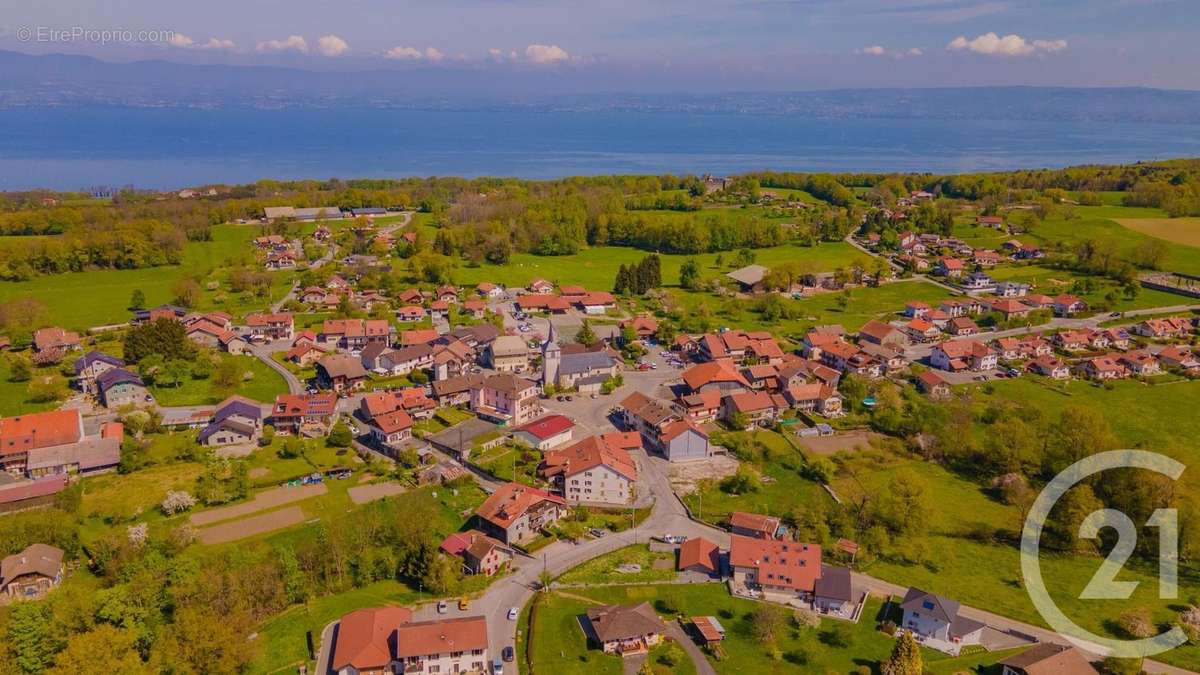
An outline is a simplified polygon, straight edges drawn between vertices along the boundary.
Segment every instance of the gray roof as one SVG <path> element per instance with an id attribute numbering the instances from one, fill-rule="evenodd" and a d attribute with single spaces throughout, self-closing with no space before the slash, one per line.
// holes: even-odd
<path id="1" fill-rule="evenodd" d="M 118 367 L 106 371 L 97 377 L 97 383 L 102 391 L 121 384 L 130 383 L 140 386 L 144 386 L 144 382 L 138 375 L 123 368 Z"/>
<path id="2" fill-rule="evenodd" d="M 99 351 L 93 350 L 76 360 L 74 364 L 74 370 L 77 375 L 94 363 L 101 362 L 117 367 L 123 367 L 126 365 L 124 361 Z"/>
<path id="3" fill-rule="evenodd" d="M 915 612 L 928 616 L 942 623 L 949 624 L 951 636 L 963 636 L 983 628 L 985 624 L 959 615 L 960 603 L 954 600 L 935 594 L 922 591 L 911 587 L 901 603 L 902 610 Z"/>
<path id="4" fill-rule="evenodd" d="M 597 352 L 586 352 L 567 354 L 562 355 L 559 371 L 560 373 L 569 375 L 583 373 L 596 369 L 611 368 L 614 364 L 613 358 L 606 352 L 599 351 Z"/>
<path id="5" fill-rule="evenodd" d="M 770 270 L 762 265 L 753 264 L 728 273 L 727 272 L 726 276 L 742 284 L 750 286 L 760 283 L 765 275 Z"/>
<path id="6" fill-rule="evenodd" d="M 850 570 L 843 567 L 823 566 L 821 576 L 815 581 L 814 596 L 822 598 L 827 598 L 847 602 L 853 600 L 852 580 Z"/>

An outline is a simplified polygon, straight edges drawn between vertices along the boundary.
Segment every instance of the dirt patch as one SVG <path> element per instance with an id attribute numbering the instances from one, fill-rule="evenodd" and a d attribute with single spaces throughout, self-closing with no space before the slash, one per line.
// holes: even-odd
<path id="1" fill-rule="evenodd" d="M 727 455 L 715 455 L 701 461 L 693 461 L 674 464 L 670 467 L 669 479 L 673 490 L 680 495 L 687 495 L 696 491 L 697 484 L 700 480 L 709 479 L 718 480 L 736 473 L 738 466 L 738 462 L 734 457 Z"/>
<path id="2" fill-rule="evenodd" d="M 1180 218 L 1119 218 L 1114 220 L 1122 226 L 1140 233 L 1172 242 L 1193 246 L 1200 246 L 1200 217 L 1182 217 Z"/>
<path id="3" fill-rule="evenodd" d="M 813 454 L 824 456 L 829 456 L 839 452 L 860 450 L 869 448 L 872 439 L 878 437 L 876 433 L 863 431 L 853 431 L 824 437 L 802 438 L 797 439 L 800 445 Z"/>
<path id="4" fill-rule="evenodd" d="M 248 474 L 249 478 L 254 479 L 268 476 L 271 474 L 271 470 L 265 467 L 256 467 L 249 470 Z"/>
<path id="5" fill-rule="evenodd" d="M 244 444 L 239 444 L 223 446 L 217 449 L 215 453 L 218 457 L 227 458 L 244 458 L 250 456 L 258 446 L 253 443 L 246 443 Z"/>
<path id="6" fill-rule="evenodd" d="M 307 518 L 299 506 L 291 506 L 283 509 L 199 530 L 198 538 L 202 543 L 211 545 L 229 542 L 293 526 L 302 523 Z"/>
<path id="7" fill-rule="evenodd" d="M 242 504 L 199 512 L 192 515 L 189 522 L 196 526 L 203 526 L 222 521 L 241 517 L 246 515 L 309 498 L 326 494 L 328 490 L 324 483 L 314 485 L 278 487 L 259 493 L 251 500 Z"/>
<path id="8" fill-rule="evenodd" d="M 386 483 L 380 483 L 364 485 L 359 485 L 348 489 L 348 495 L 354 504 L 363 504 L 380 499 L 405 493 L 406 489 L 402 484 L 391 482 Z"/>
<path id="9" fill-rule="evenodd" d="M 675 561 L 670 558 L 658 558 L 653 561 L 652 568 L 658 570 L 670 570 L 675 568 Z"/>

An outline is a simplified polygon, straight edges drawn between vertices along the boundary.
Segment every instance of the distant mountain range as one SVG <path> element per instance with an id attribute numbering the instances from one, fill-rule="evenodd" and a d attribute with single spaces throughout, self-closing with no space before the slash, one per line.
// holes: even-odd
<path id="1" fill-rule="evenodd" d="M 346 106 L 430 110 L 480 110 L 497 109 L 774 114 L 830 118 L 1046 120 L 1200 124 L 1200 91 L 1118 88 L 991 87 L 981 88 L 860 89 L 783 92 L 733 92 L 721 94 L 566 94 L 571 83 L 553 74 L 464 67 L 336 72 L 260 66 L 179 64 L 162 60 L 116 63 L 75 55 L 32 55 L 0 50 L 0 109 L 88 106 L 275 109 L 294 107 L 329 108 Z M 541 91 L 538 95 L 516 95 L 516 91 Z"/>

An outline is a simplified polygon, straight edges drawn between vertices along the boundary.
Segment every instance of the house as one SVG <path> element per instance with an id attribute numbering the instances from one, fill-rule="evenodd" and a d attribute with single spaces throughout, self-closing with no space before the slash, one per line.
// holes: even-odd
<path id="1" fill-rule="evenodd" d="M 934 273 L 949 278 L 960 278 L 964 274 L 965 268 L 965 263 L 960 259 L 949 257 L 941 257 L 938 261 L 934 268 Z"/>
<path id="2" fill-rule="evenodd" d="M 761 539 L 780 539 L 783 533 L 780 518 L 757 514 L 741 512 L 733 512 L 730 517 L 731 530 L 735 534 L 743 536 Z"/>
<path id="3" fill-rule="evenodd" d="M 813 609 L 820 613 L 849 619 L 853 616 L 858 604 L 850 570 L 844 567 L 823 566 L 821 576 L 816 580 L 813 595 Z"/>
<path id="4" fill-rule="evenodd" d="M 1192 331 L 1192 325 L 1189 319 L 1182 317 L 1168 317 L 1164 318 L 1155 318 L 1147 319 L 1135 325 L 1132 330 L 1140 336 L 1157 339 L 1163 339 L 1183 337 L 1189 335 Z"/>
<path id="5" fill-rule="evenodd" d="M 412 438 L 412 426 L 413 422 L 411 416 L 403 410 L 394 410 L 372 416 L 368 424 L 371 438 L 378 445 L 388 447 L 394 447 Z"/>
<path id="6" fill-rule="evenodd" d="M 900 604 L 903 615 L 901 628 L 914 634 L 919 640 L 942 651 L 948 651 L 953 654 L 957 654 L 962 645 L 978 644 L 985 624 L 959 615 L 960 604 L 956 601 L 911 587 Z M 927 643 L 937 641 L 936 645 Z"/>
<path id="7" fill-rule="evenodd" d="M 658 322 L 652 317 L 639 316 L 632 319 L 623 321 L 618 325 L 623 332 L 626 330 L 632 331 L 636 338 L 644 340 L 653 337 L 656 333 L 658 329 Z"/>
<path id="8" fill-rule="evenodd" d="M 950 371 L 959 371 L 963 370 L 982 371 L 993 369 L 997 366 L 998 359 L 995 351 L 981 342 L 974 340 L 952 340 L 935 345 L 930 356 L 930 364 L 935 368 Z"/>
<path id="9" fill-rule="evenodd" d="M 512 434 L 513 438 L 541 451 L 545 451 L 571 441 L 575 425 L 574 421 L 563 415 L 556 414 L 543 417 L 513 429 Z"/>
<path id="10" fill-rule="evenodd" d="M 972 252 L 972 262 L 982 267 L 993 267 L 1002 261 L 1002 256 L 994 250 L 983 249 L 979 249 Z"/>
<path id="11" fill-rule="evenodd" d="M 529 368 L 529 348 L 523 337 L 512 335 L 505 335 L 496 338 L 485 351 L 486 364 L 492 369 L 501 372 L 520 373 Z"/>
<path id="12" fill-rule="evenodd" d="M 553 483 L 563 495 L 568 503 L 614 506 L 627 506 L 634 497 L 633 487 L 638 477 L 637 466 L 626 448 L 622 447 L 623 433 L 601 436 L 590 436 L 563 449 L 546 452 L 539 467 L 539 473 Z M 640 441 L 635 441 L 635 447 L 640 447 Z"/>
<path id="13" fill-rule="evenodd" d="M 1060 360 L 1049 355 L 1045 355 L 1037 358 L 1029 363 L 1028 367 L 1029 371 L 1058 380 L 1070 379 L 1070 369 L 1068 365 Z"/>
<path id="14" fill-rule="evenodd" d="M 216 348 L 219 343 L 219 338 L 227 330 L 202 318 L 187 326 L 186 334 L 189 339 L 199 344 L 212 348 Z"/>
<path id="15" fill-rule="evenodd" d="M 905 330 L 914 342 L 925 343 L 934 341 L 940 336 L 941 332 L 937 326 L 922 316 L 911 319 L 906 325 Z"/>
<path id="16" fill-rule="evenodd" d="M 761 590 L 793 597 L 807 598 L 812 596 L 816 582 L 822 576 L 821 547 L 813 544 L 750 537 L 731 534 L 730 561 L 733 586 L 752 592 Z"/>
<path id="17" fill-rule="evenodd" d="M 950 386 L 948 382 L 934 371 L 930 370 L 926 370 L 917 377 L 917 386 L 920 391 L 931 398 L 939 399 L 948 397 L 951 392 Z"/>
<path id="18" fill-rule="evenodd" d="M 722 419 L 731 420 L 736 415 L 742 415 L 749 424 L 767 425 L 778 417 L 781 408 L 787 408 L 781 397 L 760 391 L 748 391 L 728 395 L 723 400 Z"/>
<path id="19" fill-rule="evenodd" d="M 1056 316 L 1071 316 L 1087 310 L 1088 306 L 1086 302 L 1076 296 L 1063 294 L 1053 298 L 1051 308 Z"/>
<path id="20" fill-rule="evenodd" d="M 508 373 L 500 373 L 484 377 L 479 383 L 470 387 L 470 409 L 481 417 L 503 425 L 521 426 L 535 419 L 541 413 L 541 407 L 538 403 L 539 387 L 536 382 Z"/>
<path id="21" fill-rule="evenodd" d="M 278 433 L 312 436 L 324 436 L 336 419 L 338 412 L 337 407 L 338 397 L 332 393 L 317 393 L 315 394 L 282 394 L 277 397 L 270 416 L 270 421 Z"/>
<path id="22" fill-rule="evenodd" d="M 451 483 L 468 475 L 467 470 L 457 463 L 451 460 L 445 460 L 421 469 L 417 472 L 417 483 L 422 486 L 432 484 L 441 485 Z"/>
<path id="23" fill-rule="evenodd" d="M 485 376 L 481 374 L 468 374 L 436 381 L 431 384 L 434 397 L 438 404 L 444 406 L 454 406 L 470 404 L 471 399 L 471 391 L 473 387 L 483 382 Z"/>
<path id="24" fill-rule="evenodd" d="M 635 391 L 624 399 L 618 405 L 619 413 L 624 427 L 638 432 L 646 441 L 648 446 L 658 449 L 661 435 L 667 424 L 682 418 L 673 408 L 662 401 L 647 396 L 641 392 Z"/>
<path id="25" fill-rule="evenodd" d="M 423 329 L 407 330 L 401 331 L 400 338 L 400 345 L 404 347 L 429 344 L 437 340 L 440 336 L 436 329 Z"/>
<path id="26" fill-rule="evenodd" d="M 516 306 L 518 310 L 523 312 L 542 311 L 554 314 L 560 314 L 565 313 L 570 310 L 571 305 L 566 299 L 561 296 L 537 294 L 519 296 L 516 301 Z"/>
<path id="27" fill-rule="evenodd" d="M 990 305 L 991 311 L 1001 314 L 1005 320 L 1028 317 L 1033 310 L 1030 306 L 1016 299 L 1005 298 L 993 301 Z"/>
<path id="28" fill-rule="evenodd" d="M 590 607 L 586 612 L 590 632 L 589 639 L 594 640 L 605 653 L 624 655 L 645 653 L 661 642 L 667 628 L 658 617 L 649 603 L 644 602 L 637 605 L 610 605 L 599 607 Z"/>
<path id="29" fill-rule="evenodd" d="M 533 294 L 543 295 L 547 295 L 552 293 L 554 289 L 554 285 L 546 280 L 540 278 L 532 280 L 527 287 L 529 292 Z"/>
<path id="30" fill-rule="evenodd" d="M 387 345 L 391 340 L 391 328 L 387 320 L 337 319 L 328 319 L 323 322 L 319 339 L 326 347 L 358 351 L 370 344 L 377 343 Z"/>
<path id="31" fill-rule="evenodd" d="M 691 537 L 679 545 L 676 570 L 682 572 L 694 572 L 716 578 L 720 577 L 722 569 L 720 550 L 716 544 L 702 537 Z"/>
<path id="32" fill-rule="evenodd" d="M 947 332 L 956 337 L 963 336 L 970 336 L 979 334 L 980 330 L 977 324 L 969 317 L 962 316 L 953 318 L 947 323 Z"/>
<path id="33" fill-rule="evenodd" d="M 114 469 L 120 458 L 120 444 L 123 437 L 123 429 L 120 423 L 102 424 L 99 436 L 85 436 L 83 420 L 78 409 L 66 409 L 24 414 L 16 416 L 0 418 L 0 469 L 18 476 L 28 475 L 34 478 L 51 474 L 77 473 L 85 475 Z"/>
<path id="34" fill-rule="evenodd" d="M 506 293 L 505 289 L 498 285 L 487 282 L 480 282 L 476 287 L 476 291 L 480 296 L 491 299 L 498 299 L 504 297 Z"/>
<path id="35" fill-rule="evenodd" d="M 534 539 L 540 530 L 556 521 L 567 513 L 566 500 L 542 490 L 517 483 L 506 483 L 490 495 L 476 512 L 482 530 L 505 544 L 518 544 Z"/>
<path id="36" fill-rule="evenodd" d="M 397 320 L 404 322 L 414 322 L 423 320 L 426 316 L 426 312 L 423 307 L 416 305 L 407 305 L 396 311 Z"/>
<path id="37" fill-rule="evenodd" d="M 444 337 L 432 347 L 432 362 L 431 366 L 435 380 L 440 380 L 466 373 L 475 362 L 475 354 L 473 349 L 463 341 L 451 338 L 447 341 Z"/>
<path id="38" fill-rule="evenodd" d="M 995 286 L 995 282 L 990 276 L 983 272 L 975 271 L 967 275 L 962 281 L 962 287 L 969 291 L 984 291 L 993 290 Z"/>
<path id="39" fill-rule="evenodd" d="M 831 384 L 819 381 L 810 383 L 796 384 L 791 384 L 782 392 L 786 402 L 800 411 L 815 412 L 828 417 L 838 416 L 843 412 L 842 398 L 836 388 L 836 381 Z"/>
<path id="40" fill-rule="evenodd" d="M 1123 328 L 1115 327 L 1100 331 L 1103 337 L 1111 347 L 1122 350 L 1126 349 L 1130 346 L 1131 340 L 1131 336 Z"/>
<path id="41" fill-rule="evenodd" d="M 1191 373 L 1200 372 L 1200 359 L 1187 347 L 1176 345 L 1169 345 L 1157 354 L 1162 366 L 1166 368 L 1180 370 Z"/>
<path id="42" fill-rule="evenodd" d="M 763 290 L 763 280 L 769 269 L 761 265 L 752 264 L 730 272 L 724 276 L 736 282 L 741 291 L 747 293 L 756 293 Z"/>
<path id="43" fill-rule="evenodd" d="M 428 673 L 486 673 L 490 667 L 486 618 L 480 616 L 418 622 L 413 622 L 411 609 L 397 607 L 358 609 L 342 617 L 334 633 L 330 669 L 338 675 L 380 675 L 403 672 L 418 675 Z"/>
<path id="44" fill-rule="evenodd" d="M 282 251 L 271 251 L 267 256 L 265 265 L 268 270 L 275 270 L 292 269 L 296 267 L 297 261 L 295 254 L 287 250 Z"/>
<path id="45" fill-rule="evenodd" d="M 1022 652 L 1008 657 L 1000 661 L 1002 668 L 1000 675 L 1099 675 L 1097 671 L 1083 654 L 1073 647 L 1049 642 L 1042 642 Z"/>
<path id="46" fill-rule="evenodd" d="M 34 543 L 23 550 L 0 560 L 0 595 L 9 599 L 38 600 L 43 598 L 55 587 L 62 583 L 64 550 L 46 544 Z"/>
<path id="47" fill-rule="evenodd" d="M 362 388 L 365 384 L 369 376 L 360 359 L 346 354 L 332 354 L 324 357 L 316 362 L 316 380 L 319 387 L 337 392 L 350 391 Z"/>
<path id="48" fill-rule="evenodd" d="M 479 321 L 485 317 L 487 310 L 487 304 L 483 300 L 475 299 L 466 300 L 462 303 L 460 313 L 471 317 Z"/>
<path id="49" fill-rule="evenodd" d="M 1003 229 L 1005 221 L 1003 216 L 995 216 L 981 215 L 977 217 L 976 222 L 978 226 L 996 229 Z"/>
<path id="50" fill-rule="evenodd" d="M 188 313 L 187 309 L 176 305 L 164 304 L 157 307 L 148 309 L 138 309 L 133 314 L 132 325 L 140 325 L 153 322 L 159 319 L 166 319 L 176 321 L 181 321 Z"/>
<path id="51" fill-rule="evenodd" d="M 64 352 L 78 350 L 82 347 L 79 334 L 56 327 L 40 328 L 33 333 L 32 345 L 35 352 L 60 351 Z"/>
<path id="52" fill-rule="evenodd" d="M 96 378 L 96 388 L 99 399 L 104 406 L 111 409 L 127 406 L 138 406 L 153 404 L 153 398 L 140 376 L 123 368 L 114 368 L 107 370 Z"/>
<path id="53" fill-rule="evenodd" d="M 450 301 L 438 299 L 430 303 L 429 313 L 432 318 L 446 318 L 449 316 L 451 304 Z"/>
<path id="54" fill-rule="evenodd" d="M 1091 358 L 1086 360 L 1081 364 L 1080 369 L 1085 376 L 1098 380 L 1118 379 L 1126 377 L 1128 373 L 1127 369 L 1115 359 L 1108 355 Z"/>
<path id="55" fill-rule="evenodd" d="M 1029 284 L 1021 282 L 1003 281 L 996 284 L 994 292 L 997 296 L 1005 298 L 1013 298 L 1026 296 L 1031 288 Z"/>
<path id="56" fill-rule="evenodd" d="M 717 419 L 720 411 L 722 396 L 720 390 L 710 389 L 696 394 L 687 394 L 679 398 L 675 404 L 676 409 L 684 414 L 688 420 L 698 423 L 708 422 Z"/>
<path id="57" fill-rule="evenodd" d="M 77 385 L 84 393 L 96 393 L 96 378 L 105 372 L 115 368 L 124 368 L 126 363 L 122 360 L 99 351 L 94 350 L 75 360 L 73 364 Z"/>
<path id="58" fill-rule="evenodd" d="M 510 563 L 514 555 L 514 549 L 495 539 L 477 530 L 469 530 L 465 532 L 454 533 L 444 538 L 439 548 L 447 554 L 461 558 L 464 570 L 471 574 L 481 574 L 491 577 Z"/>
<path id="59" fill-rule="evenodd" d="M 750 388 L 748 381 L 725 361 L 710 361 L 687 368 L 682 374 L 682 378 L 691 393 L 698 393 L 708 389 L 716 389 L 725 394 L 733 393 Z"/>
<path id="60" fill-rule="evenodd" d="M 1068 330 L 1062 331 L 1054 335 L 1052 339 L 1054 346 L 1061 350 L 1071 352 L 1084 350 L 1091 344 L 1091 331 L 1086 330 Z"/>
<path id="61" fill-rule="evenodd" d="M 372 393 L 364 395 L 360 402 L 360 414 L 363 419 L 370 420 L 378 415 L 401 410 L 417 419 L 426 419 L 432 416 L 437 406 L 435 402 L 427 396 L 424 388 L 418 386 L 404 388 Z"/>
<path id="62" fill-rule="evenodd" d="M 1132 351 L 1122 354 L 1117 358 L 1117 362 L 1126 368 L 1130 374 L 1136 377 L 1144 377 L 1156 375 L 1161 373 L 1161 367 L 1157 358 L 1153 355 L 1144 351 Z"/>
<path id="63" fill-rule="evenodd" d="M 293 363 L 302 367 L 310 366 L 326 356 L 329 353 L 315 344 L 308 342 L 300 342 L 285 353 L 284 359 L 289 362 Z"/>
<path id="64" fill-rule="evenodd" d="M 211 447 L 238 444 L 248 444 L 257 442 L 262 432 L 262 408 L 258 402 L 238 396 L 233 396 L 226 399 L 217 406 L 209 423 L 199 433 L 197 439 L 200 444 Z"/>
<path id="65" fill-rule="evenodd" d="M 858 339 L 860 343 L 867 342 L 879 345 L 892 345 L 902 348 L 908 346 L 909 340 L 902 330 L 893 325 L 876 320 L 870 320 L 859 330 Z"/>
<path id="66" fill-rule="evenodd" d="M 433 364 L 434 358 L 434 349 L 427 345 L 418 345 L 395 350 L 389 349 L 383 350 L 376 361 L 376 367 L 392 375 L 404 375 L 414 371 L 427 368 Z"/>

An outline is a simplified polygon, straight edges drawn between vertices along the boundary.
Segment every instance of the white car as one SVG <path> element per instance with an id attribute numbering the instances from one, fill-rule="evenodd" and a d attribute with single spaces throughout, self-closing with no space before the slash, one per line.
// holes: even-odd
<path id="1" fill-rule="evenodd" d="M 516 620 L 518 616 L 520 611 L 518 607 L 511 607 L 508 612 L 507 615 L 508 620 Z"/>

